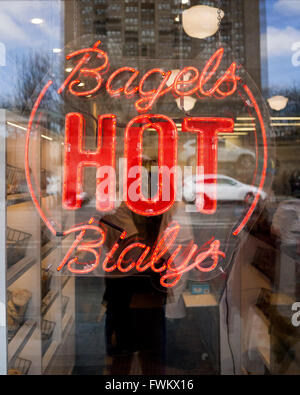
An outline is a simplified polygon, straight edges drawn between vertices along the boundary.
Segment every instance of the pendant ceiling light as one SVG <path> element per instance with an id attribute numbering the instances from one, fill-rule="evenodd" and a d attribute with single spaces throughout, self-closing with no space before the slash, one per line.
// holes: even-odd
<path id="1" fill-rule="evenodd" d="M 185 97 L 180 97 L 176 99 L 176 102 L 179 109 L 184 111 L 187 112 L 193 109 L 197 100 L 191 96 L 183 96 Z"/>
<path id="2" fill-rule="evenodd" d="M 191 37 L 196 38 L 203 39 L 214 35 L 218 31 L 219 27 L 220 21 L 224 16 L 224 12 L 217 8 L 209 6 L 203 5 L 194 6 L 182 12 L 182 22 L 185 33 Z"/>
<path id="3" fill-rule="evenodd" d="M 171 70 L 171 73 L 169 78 L 166 82 L 166 84 L 168 87 L 172 85 L 174 82 L 176 77 L 180 71 L 180 69 L 173 69 L 175 70 Z M 181 81 L 189 81 L 191 77 L 192 72 L 188 72 L 184 73 L 183 77 L 180 78 Z"/>
<path id="4" fill-rule="evenodd" d="M 180 71 L 179 69 L 175 69 L 170 71 L 172 72 L 171 73 L 169 78 L 166 83 L 166 84 L 168 87 L 172 85 L 173 84 L 175 79 L 177 75 Z"/>
<path id="5" fill-rule="evenodd" d="M 273 96 L 267 100 L 271 109 L 278 111 L 283 110 L 286 106 L 288 102 L 289 99 L 283 96 Z"/>

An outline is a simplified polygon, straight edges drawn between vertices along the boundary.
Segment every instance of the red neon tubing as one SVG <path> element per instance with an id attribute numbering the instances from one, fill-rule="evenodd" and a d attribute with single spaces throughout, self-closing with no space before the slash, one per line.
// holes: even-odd
<path id="1" fill-rule="evenodd" d="M 196 188 L 196 206 L 198 211 L 204 214 L 213 214 L 216 212 L 217 204 L 217 171 L 218 159 L 217 155 L 218 151 L 218 133 L 232 133 L 234 128 L 234 123 L 232 119 L 228 118 L 213 118 L 191 117 L 189 118 L 184 118 L 182 125 L 182 132 L 189 132 L 197 134 L 197 165 Z M 210 175 L 212 196 L 208 197 L 206 191 L 208 182 L 205 178 L 206 175 Z M 203 191 L 198 191 L 197 186 L 200 176 L 203 180 Z"/>
<path id="2" fill-rule="evenodd" d="M 59 95 L 60 95 L 71 80 L 76 73 L 81 70 L 81 71 L 92 70 L 96 72 L 98 72 L 107 67 L 108 61 L 107 55 L 105 52 L 98 49 L 96 48 L 100 45 L 101 41 L 97 41 L 94 45 L 93 48 L 85 48 L 81 50 L 76 51 L 66 56 L 67 61 L 68 60 L 70 59 L 74 56 L 76 56 L 80 54 L 84 54 L 84 55 L 78 62 L 66 79 L 57 91 Z M 102 57 L 104 54 L 105 59 L 106 59 L 103 65 L 98 68 L 94 69 L 81 69 L 81 66 L 87 62 L 90 58 L 89 52 L 96 52 L 99 56 L 99 53 Z"/>
<path id="3" fill-rule="evenodd" d="M 106 89 L 110 96 L 114 96 L 118 97 L 123 91 L 126 96 L 130 96 L 137 92 L 138 90 L 138 86 L 137 86 L 130 91 L 128 91 L 129 88 L 133 81 L 135 80 L 139 73 L 139 71 L 131 67 L 122 67 L 113 72 L 108 79 L 106 85 Z M 133 74 L 124 86 L 114 90 L 111 87 L 112 82 L 119 73 L 126 72 L 127 71 L 132 72 Z"/>
<path id="4" fill-rule="evenodd" d="M 247 85 L 243 85 L 243 87 L 254 107 L 261 127 L 263 142 L 263 168 L 260 182 L 258 187 L 258 191 L 247 213 L 237 228 L 233 231 L 233 235 L 238 235 L 243 229 L 250 218 L 257 204 L 264 185 L 266 176 L 268 159 L 268 154 L 267 141 L 266 132 L 262 116 L 258 105 L 251 91 Z"/>
<path id="5" fill-rule="evenodd" d="M 96 167 L 98 171 L 104 166 L 111 168 L 115 168 L 116 124 L 116 117 L 112 114 L 105 114 L 98 117 L 98 136 L 97 149 L 93 151 L 84 150 L 85 121 L 83 115 L 79 113 L 68 113 L 66 116 L 65 139 L 64 179 L 63 190 L 63 207 L 72 210 L 80 208 L 82 203 L 83 183 L 83 167 Z M 114 207 L 115 195 L 115 178 L 110 174 L 108 174 L 109 184 L 109 189 L 108 194 L 101 194 L 101 179 L 97 174 L 96 201 L 96 208 L 100 211 L 109 211 Z"/>
<path id="6" fill-rule="evenodd" d="M 29 191 L 34 204 L 40 216 L 52 234 L 56 235 L 57 232 L 45 215 L 40 205 L 33 188 L 30 176 L 29 161 L 29 150 L 30 136 L 33 122 L 37 111 L 43 98 L 51 85 L 54 83 L 50 79 L 43 88 L 38 97 L 33 107 L 33 109 L 30 115 L 29 121 L 27 129 L 25 144 L 25 175 Z"/>
<path id="7" fill-rule="evenodd" d="M 196 83 L 199 77 L 199 71 L 195 67 L 189 66 L 190 67 L 186 67 L 179 72 L 176 76 L 173 85 L 173 90 L 176 95 L 181 96 L 190 96 L 197 92 L 198 88 L 198 87 L 197 83 L 194 87 L 187 91 L 182 91 L 178 89 L 178 85 L 183 85 L 183 86 L 187 85 L 191 85 Z M 190 71 L 191 70 L 195 75 L 191 79 L 187 81 L 181 80 L 180 79 L 184 74 Z"/>
<path id="8" fill-rule="evenodd" d="M 153 115 L 149 114 L 138 116 L 132 119 L 128 124 L 125 131 L 124 146 L 124 156 L 127 162 L 124 171 L 124 200 L 129 209 L 139 214 L 153 216 L 162 214 L 172 206 L 175 200 L 176 186 L 177 142 L 177 129 L 175 123 L 169 118 L 160 114 Z M 146 199 L 142 193 L 142 156 L 143 152 L 142 148 L 143 136 L 143 131 L 149 127 L 154 128 L 158 133 L 159 137 L 158 154 L 158 166 L 159 170 L 158 179 L 158 191 L 156 196 L 151 199 Z M 136 201 L 131 198 L 131 191 L 135 186 L 136 193 L 139 199 Z M 168 170 L 170 176 L 168 189 L 166 189 L 166 178 L 165 175 Z M 169 200 L 165 199 L 166 190 L 170 193 Z M 132 125 L 141 123 L 144 125 L 137 127 Z M 137 171 L 136 175 L 132 175 L 132 169 Z M 155 118 L 159 121 L 152 122 L 151 118 Z"/>

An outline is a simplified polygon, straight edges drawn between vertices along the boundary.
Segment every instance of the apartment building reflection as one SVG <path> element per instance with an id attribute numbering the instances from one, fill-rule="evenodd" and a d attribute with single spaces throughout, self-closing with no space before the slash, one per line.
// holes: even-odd
<path id="1" fill-rule="evenodd" d="M 66 44 L 77 37 L 89 34 L 97 35 L 111 56 L 126 57 L 140 57 L 156 59 L 193 59 L 200 54 L 202 58 L 208 59 L 212 55 L 219 36 L 215 35 L 204 40 L 195 39 L 184 33 L 180 21 L 180 15 L 184 9 L 201 4 L 217 7 L 221 6 L 225 14 L 221 26 L 221 42 L 230 47 L 234 56 L 246 69 L 259 86 L 261 82 L 261 54 L 260 37 L 261 21 L 260 15 L 264 2 L 257 0 L 237 1 L 233 0 L 220 2 L 216 0 L 201 1 L 193 0 L 187 3 L 181 0 L 73 0 L 65 2 L 66 12 L 66 29 L 65 38 Z"/>

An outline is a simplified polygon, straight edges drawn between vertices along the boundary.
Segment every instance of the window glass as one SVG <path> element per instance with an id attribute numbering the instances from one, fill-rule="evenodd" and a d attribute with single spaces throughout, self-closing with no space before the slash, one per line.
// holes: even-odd
<path id="1" fill-rule="evenodd" d="M 0 374 L 179 375 L 234 375 L 299 374 L 300 244 L 299 86 L 300 80 L 300 4 L 298 0 L 112 0 L 2 0 L 0 10 L 0 197 Z"/>

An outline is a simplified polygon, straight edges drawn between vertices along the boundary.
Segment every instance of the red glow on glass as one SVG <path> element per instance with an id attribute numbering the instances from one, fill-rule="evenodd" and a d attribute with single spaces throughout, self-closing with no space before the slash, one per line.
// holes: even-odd
<path id="1" fill-rule="evenodd" d="M 199 92 L 204 96 L 211 96 L 217 94 L 219 95 L 219 98 L 224 98 L 229 96 L 233 94 L 236 90 L 237 86 L 237 82 L 240 78 L 236 76 L 236 70 L 237 66 L 234 61 L 224 74 L 224 75 L 217 80 L 213 87 L 208 90 L 204 90 L 204 86 L 210 81 L 217 71 L 220 65 L 224 52 L 224 48 L 219 48 L 213 55 L 206 64 L 201 73 L 199 79 Z M 224 92 L 219 88 L 226 82 L 231 82 L 233 86 Z"/>
<path id="2" fill-rule="evenodd" d="M 182 126 L 182 132 L 189 132 L 197 134 L 197 164 L 196 187 L 196 206 L 198 211 L 205 214 L 211 214 L 215 213 L 217 206 L 217 180 L 218 148 L 218 141 L 217 134 L 221 132 L 224 133 L 232 133 L 234 128 L 234 120 L 227 118 L 206 118 L 194 117 L 192 118 L 184 118 Z M 207 191 L 209 188 L 209 196 Z"/>
<path id="3" fill-rule="evenodd" d="M 180 71 L 171 85 L 167 87 L 167 83 L 171 75 L 171 71 L 166 72 L 159 68 L 154 68 L 147 71 L 142 77 L 138 85 L 130 89 L 130 87 L 139 74 L 139 70 L 132 67 L 126 66 L 119 68 L 112 73 L 109 77 L 106 84 L 106 90 L 109 95 L 113 97 L 118 97 L 123 93 L 127 98 L 132 97 L 135 93 L 139 93 L 140 98 L 135 101 L 135 108 L 140 113 L 144 113 L 150 110 L 159 98 L 172 91 L 174 95 L 180 97 L 195 94 L 205 96 L 212 96 L 222 99 L 231 95 L 236 91 L 237 83 L 240 78 L 236 74 L 237 66 L 234 61 L 222 76 L 221 75 L 209 90 L 204 88 L 212 79 L 219 69 L 224 53 L 224 48 L 220 48 L 213 54 L 204 67 L 201 73 L 193 66 L 186 67 Z M 103 80 L 102 75 L 107 73 L 109 68 L 109 61 L 108 54 L 104 51 L 98 48 L 101 42 L 97 41 L 93 47 L 77 50 L 66 56 L 67 60 L 83 55 L 78 61 L 76 65 L 57 91 L 60 95 L 67 86 L 70 93 L 77 96 L 87 96 L 96 93 L 101 87 Z M 82 81 L 78 78 L 72 81 L 77 72 L 85 77 L 90 77 L 96 82 L 93 88 L 85 91 L 73 89 Z M 162 78 L 156 89 L 145 91 L 144 86 L 147 81 L 154 74 L 159 74 Z M 113 82 L 124 72 L 129 72 L 133 74 L 123 86 L 113 90 L 112 86 Z M 89 62 L 93 53 L 104 62 L 100 66 L 95 68 L 82 67 Z M 183 77 L 193 74 L 187 81 Z M 220 88 L 225 85 L 225 91 Z M 191 89 L 187 89 L 190 85 Z"/>
<path id="4" fill-rule="evenodd" d="M 161 285 L 165 287 L 172 287 L 177 284 L 183 274 L 195 268 L 202 272 L 211 272 L 217 268 L 219 261 L 219 257 L 225 258 L 225 254 L 220 251 L 220 241 L 211 239 L 200 248 L 191 241 L 183 254 L 179 255 L 183 245 L 180 245 L 172 252 L 176 238 L 180 230 L 179 224 L 174 220 L 159 237 L 155 247 L 152 252 L 150 258 L 142 265 L 150 251 L 150 247 L 141 242 L 134 242 L 125 247 L 119 256 L 116 263 L 113 257 L 119 247 L 119 243 L 117 241 L 108 253 L 107 253 L 102 265 L 104 272 L 111 273 L 117 270 L 122 273 L 127 273 L 131 271 L 135 268 L 138 272 L 143 272 L 149 269 L 155 272 L 161 272 Z M 100 264 L 101 249 L 105 241 L 106 236 L 104 231 L 100 226 L 92 225 L 96 220 L 92 217 L 87 224 L 79 225 L 63 233 L 66 235 L 77 232 L 79 233 L 57 269 L 59 272 L 66 264 L 69 271 L 74 274 L 86 274 L 95 270 Z M 80 262 L 78 257 L 72 255 L 78 252 L 88 253 L 94 256 L 94 260 L 87 262 Z M 99 238 L 93 241 L 82 242 L 85 235 L 88 230 L 99 233 Z M 134 249 L 140 249 L 142 252 L 137 261 L 133 259 L 125 260 L 126 255 Z M 160 268 L 154 267 L 159 260 L 165 256 L 169 256 L 168 260 Z M 213 261 L 210 266 L 201 264 L 209 258 Z M 75 263 L 79 268 L 73 267 Z M 194 257 L 198 250 L 198 256 Z M 176 261 L 180 261 L 179 265 Z"/>
<path id="5" fill-rule="evenodd" d="M 85 121 L 83 115 L 79 113 L 68 113 L 66 116 L 65 139 L 64 179 L 63 192 L 63 207 L 67 209 L 76 209 L 80 208 L 82 204 L 83 188 L 83 171 L 84 167 L 97 167 L 96 194 L 96 208 L 100 211 L 107 211 L 113 209 L 115 198 L 115 177 L 109 172 L 107 176 L 108 180 L 108 193 L 104 193 L 100 187 L 102 182 L 105 178 L 101 173 L 101 167 L 107 166 L 110 169 L 115 167 L 115 146 L 116 122 L 115 115 L 111 114 L 106 114 L 98 117 L 98 139 L 96 151 L 88 151 L 84 149 Z"/>
<path id="6" fill-rule="evenodd" d="M 114 96 L 119 96 L 123 91 L 126 96 L 130 96 L 137 92 L 138 90 L 138 86 L 130 90 L 129 89 L 130 86 L 134 80 L 135 80 L 139 73 L 139 71 L 131 67 L 122 67 L 113 72 L 108 79 L 106 85 L 106 90 L 109 95 Z M 132 75 L 128 80 L 124 86 L 117 89 L 112 89 L 111 87 L 113 80 L 120 74 L 125 72 L 130 72 L 133 74 Z"/>
<path id="7" fill-rule="evenodd" d="M 195 67 L 189 66 L 190 67 L 186 67 L 177 74 L 174 81 L 173 86 L 173 90 L 176 95 L 181 96 L 189 96 L 197 92 L 198 88 L 197 83 L 198 77 L 199 79 L 199 71 Z M 189 90 L 185 90 L 183 91 L 178 88 L 181 86 L 186 87 L 186 85 L 192 85 L 194 84 L 195 86 Z M 184 80 L 184 76 L 185 74 L 189 74 L 190 72 L 194 73 L 194 76 L 188 80 Z"/>
<path id="8" fill-rule="evenodd" d="M 97 48 L 100 45 L 101 41 L 97 41 L 92 48 L 86 48 L 75 51 L 70 54 L 66 55 L 66 60 L 69 60 L 80 55 L 83 55 L 66 79 L 57 91 L 60 95 L 69 83 L 69 92 L 77 96 L 86 96 L 97 92 L 100 88 L 103 80 L 104 79 L 100 76 L 108 71 L 109 62 L 107 53 Z M 93 89 L 85 91 L 74 91 L 73 86 L 82 82 L 78 79 L 72 81 L 72 79 L 77 72 L 81 73 L 85 77 L 89 76 L 95 79 L 97 83 Z M 90 60 L 91 56 L 90 53 L 96 54 L 97 58 L 104 60 L 102 65 L 98 67 L 90 69 L 81 67 Z"/>
<path id="9" fill-rule="evenodd" d="M 165 231 L 161 237 L 156 243 L 155 247 L 152 253 L 150 258 L 145 262 L 143 266 L 141 266 L 143 262 L 142 263 L 142 259 L 136 266 L 137 271 L 143 272 L 150 268 L 155 272 L 160 272 L 166 269 L 166 264 L 159 268 L 156 268 L 155 265 L 171 248 L 180 230 L 179 224 L 175 222 L 168 226 L 168 227 Z"/>
<path id="10" fill-rule="evenodd" d="M 140 264 L 144 259 L 150 250 L 151 249 L 144 244 L 140 243 L 132 243 L 132 244 L 126 247 L 121 253 L 117 261 L 117 266 L 118 270 L 125 273 L 131 270 L 136 266 L 138 267 Z M 133 261 L 126 267 L 124 268 L 122 265 L 124 258 L 128 252 L 135 248 L 143 249 L 145 250 L 140 257 L 137 262 Z"/>
<path id="11" fill-rule="evenodd" d="M 192 248 L 189 255 L 189 259 L 187 258 L 178 266 L 173 268 L 168 272 L 161 277 L 160 283 L 165 287 L 172 287 L 177 284 L 183 274 L 193 269 L 196 269 L 201 272 L 210 272 L 216 269 L 219 262 L 219 257 L 225 258 L 225 254 L 220 250 L 220 240 L 214 240 L 209 246 L 207 250 L 199 253 L 195 258 L 193 262 L 189 266 L 188 263 L 191 258 L 195 253 L 195 248 Z M 212 264 L 209 266 L 200 265 L 208 259 L 208 258 L 212 258 Z M 173 279 L 173 281 L 169 282 L 170 279 Z"/>
<path id="12" fill-rule="evenodd" d="M 94 88 L 84 91 L 80 91 L 80 92 L 73 89 L 73 88 L 75 85 L 79 85 L 81 82 L 81 80 L 74 80 L 69 84 L 69 88 L 70 93 L 76 96 L 86 96 L 91 95 L 97 92 L 100 88 L 103 80 L 99 73 L 96 73 L 92 71 L 88 72 L 83 73 L 84 76 L 92 75 L 95 79 L 97 82 Z"/>
<path id="13" fill-rule="evenodd" d="M 135 106 L 138 112 L 146 112 L 151 109 L 155 101 L 160 97 L 172 90 L 172 86 L 165 88 L 164 89 L 171 74 L 171 70 L 166 73 L 162 70 L 158 68 L 154 68 L 145 73 L 140 82 L 139 87 L 139 93 L 142 98 L 135 102 Z M 160 74 L 163 78 L 157 89 L 153 89 L 149 91 L 144 91 L 144 85 L 147 79 L 154 73 Z"/>
<path id="14" fill-rule="evenodd" d="M 192 244 L 192 245 L 188 250 L 187 248 L 188 253 L 186 256 L 182 257 L 178 257 L 178 255 L 181 249 L 182 249 L 182 245 L 179 245 L 171 256 L 168 260 L 167 264 L 168 270 L 166 274 L 161 278 L 161 285 L 162 285 L 166 287 L 170 287 L 176 285 L 177 283 L 181 278 L 181 276 L 190 261 L 195 254 L 197 250 L 198 246 L 196 244 Z M 176 260 L 177 257 L 177 259 L 182 258 L 179 265 L 178 266 L 174 265 L 174 261 Z M 171 278 L 174 277 L 174 279 L 172 283 L 166 282 L 169 278 Z M 170 272 L 172 273 L 170 276 Z"/>
<path id="15" fill-rule="evenodd" d="M 171 72 L 157 68 L 150 70 L 144 75 L 139 83 L 133 84 L 140 72 L 132 67 L 121 68 L 112 73 L 107 82 L 106 89 L 111 96 L 119 96 L 123 93 L 127 98 L 136 93 L 141 96 L 134 105 L 139 112 L 144 112 L 150 109 L 159 98 L 171 91 L 175 96 L 182 96 L 194 94 L 206 96 L 213 96 L 220 99 L 232 95 L 236 90 L 240 78 L 236 75 L 237 67 L 236 63 L 232 63 L 225 73 L 214 82 L 213 78 L 219 69 L 225 49 L 220 48 L 207 63 L 201 73 L 194 67 L 187 67 L 180 71 L 171 86 L 166 87 Z M 82 178 L 82 167 L 87 166 L 94 166 L 98 169 L 108 163 L 108 166 L 115 167 L 115 116 L 111 114 L 103 115 L 99 120 L 98 144 L 95 152 L 83 150 L 84 128 L 84 120 L 75 117 L 72 122 L 75 128 L 75 138 L 72 127 L 67 138 L 67 120 L 68 114 L 66 118 L 66 141 L 70 141 L 70 146 L 65 145 L 65 182 L 70 176 L 71 184 L 64 182 L 63 191 L 64 204 L 66 208 L 75 209 L 81 206 Z M 84 96 L 98 92 L 103 82 L 103 74 L 108 73 L 109 63 L 108 55 L 98 48 L 101 41 L 97 41 L 92 48 L 85 48 L 71 53 L 65 58 L 69 60 L 81 56 L 71 72 L 58 90 L 59 95 L 67 86 L 71 95 Z M 142 134 L 148 128 L 154 128 L 159 136 L 159 168 L 166 166 L 169 171 L 171 164 L 177 165 L 177 152 L 174 145 L 177 149 L 177 130 L 172 120 L 161 115 L 146 115 L 137 118 L 144 125 L 139 127 L 130 122 L 127 127 L 129 136 L 133 135 L 135 143 L 142 144 Z M 101 234 L 98 241 L 82 243 L 85 231 L 89 229 L 81 226 L 57 233 L 53 221 L 49 221 L 39 202 L 30 177 L 29 158 L 29 141 L 35 116 L 44 97 L 53 82 L 49 80 L 38 96 L 30 115 L 26 137 L 25 150 L 25 174 L 30 194 L 37 211 L 52 234 L 57 235 L 66 235 L 76 231 L 80 232 L 74 241 L 72 251 L 76 250 L 78 246 L 84 248 L 95 257 L 95 264 L 100 264 L 95 252 L 101 244 Z M 198 167 L 202 165 L 204 171 L 199 174 L 217 174 L 216 148 L 218 131 L 225 132 L 232 132 L 233 127 L 227 125 L 228 129 L 206 131 L 203 125 L 192 123 L 204 118 L 187 118 L 183 124 L 182 131 L 187 132 L 197 133 L 198 143 Z M 259 121 L 263 140 L 263 166 L 257 194 L 244 218 L 234 231 L 233 235 L 238 235 L 244 228 L 256 207 L 266 178 L 268 155 L 266 132 L 261 112 L 255 98 L 247 85 L 240 85 L 248 95 L 251 106 L 255 111 Z M 140 193 L 138 204 L 133 202 L 137 213 L 144 215 L 158 215 L 168 210 L 174 204 L 172 200 L 175 195 L 175 173 L 169 202 L 160 202 L 160 195 L 163 188 L 163 174 L 160 170 L 160 176 L 158 184 L 158 194 L 152 199 L 147 199 Z M 97 176 L 97 209 L 101 211 L 110 210 L 113 206 L 115 188 L 114 184 L 115 180 L 109 179 L 108 197 L 100 192 L 98 187 L 103 179 Z M 205 197 L 205 183 L 203 196 L 198 197 L 198 209 L 205 214 L 210 214 L 214 212 L 217 204 L 216 199 L 209 199 Z M 87 91 L 77 90 L 76 86 L 80 81 L 76 74 L 89 78 L 95 82 L 95 87 Z M 131 161 L 131 152 L 138 151 L 141 156 L 135 160 L 140 163 L 142 152 L 141 146 L 131 147 L 131 140 L 129 137 L 124 149 Z M 116 79 L 123 72 L 131 73 L 130 79 L 120 88 L 114 90 L 113 86 L 117 83 Z M 161 79 L 156 89 L 146 90 L 145 86 L 152 74 L 157 74 Z M 141 256 L 136 264 L 142 271 L 145 267 L 144 259 L 150 253 L 146 245 Z M 101 65 L 93 69 L 86 66 L 93 56 L 101 60 Z M 152 263 L 149 267 L 157 271 L 162 271 L 154 266 L 159 260 L 153 256 L 146 264 Z M 174 262 L 183 247 L 179 246 L 173 254 Z M 165 270 L 173 270 L 171 257 Z M 110 271 L 108 255 L 107 260 L 103 267 Z M 67 161 L 72 162 L 74 153 L 74 167 L 68 166 Z M 153 121 L 149 117 L 160 117 L 159 122 Z M 64 261 L 70 263 L 71 251 Z M 72 264 L 81 264 L 74 258 Z M 119 248 L 116 242 L 114 253 Z M 223 120 L 233 122 L 232 120 L 224 118 Z M 103 141 L 107 137 L 109 144 Z M 77 144 L 73 145 L 73 140 L 77 140 Z M 73 177 L 67 173 L 73 171 Z M 161 243 L 158 255 L 163 247 Z M 106 148 L 110 143 L 110 151 Z M 72 154 L 68 155 L 68 148 Z M 170 121 L 169 126 L 164 125 Z M 184 79 L 189 74 L 188 80 Z M 191 252 L 195 249 L 191 246 Z M 207 148 L 205 143 L 208 139 Z"/>
<path id="16" fill-rule="evenodd" d="M 233 235 L 238 235 L 243 229 L 249 220 L 255 209 L 259 200 L 265 181 L 268 163 L 268 151 L 266 131 L 261 112 L 258 105 L 256 100 L 251 91 L 247 85 L 242 85 L 249 98 L 254 108 L 258 118 L 260 125 L 262 134 L 263 156 L 263 167 L 260 182 L 258 188 L 258 192 L 257 192 L 249 209 L 241 222 L 237 228 L 233 231 Z"/>
<path id="17" fill-rule="evenodd" d="M 177 129 L 175 124 L 169 117 L 162 115 L 151 115 L 147 114 L 138 116 L 132 119 L 128 124 L 125 131 L 124 155 L 126 162 L 124 178 L 125 182 L 124 191 L 124 200 L 129 208 L 133 211 L 139 214 L 152 216 L 161 214 L 169 209 L 174 204 L 176 189 L 176 179 L 177 149 Z M 143 196 L 142 189 L 142 176 L 143 132 L 149 128 L 155 129 L 158 134 L 158 176 L 157 193 L 155 197 L 147 199 Z M 135 195 L 139 195 L 136 199 L 132 199 L 132 191 L 135 190 Z M 134 124 L 141 124 L 144 126 L 134 126 Z M 164 197 L 168 192 L 168 198 Z M 154 123 L 151 118 L 155 118 Z"/>
<path id="18" fill-rule="evenodd" d="M 31 112 L 28 124 L 25 143 L 25 174 L 28 187 L 30 195 L 37 210 L 40 216 L 52 234 L 56 236 L 56 231 L 52 224 L 48 219 L 44 213 L 41 207 L 38 199 L 34 191 L 30 175 L 29 158 L 29 150 L 30 136 L 34 119 L 37 111 L 39 107 L 42 100 L 49 88 L 53 83 L 50 79 L 40 93 L 35 103 Z"/>
<path id="19" fill-rule="evenodd" d="M 59 271 L 64 267 L 67 262 L 68 268 L 72 273 L 88 273 L 95 269 L 98 266 L 100 257 L 98 252 L 94 249 L 100 248 L 105 241 L 105 232 L 102 228 L 98 226 L 92 225 L 96 220 L 92 217 L 87 224 L 76 226 L 65 231 L 62 235 L 66 236 L 72 233 L 80 232 L 76 237 L 74 241 L 60 264 L 57 268 L 57 271 Z M 77 257 L 69 260 L 76 248 L 78 252 L 88 252 L 94 255 L 96 260 L 94 264 L 88 267 L 81 269 L 75 269 L 71 267 L 72 263 L 76 262 L 83 265 L 87 266 L 87 263 L 83 263 L 79 262 Z M 100 237 L 95 240 L 82 243 L 81 242 L 83 238 L 88 230 L 98 232 Z"/>

